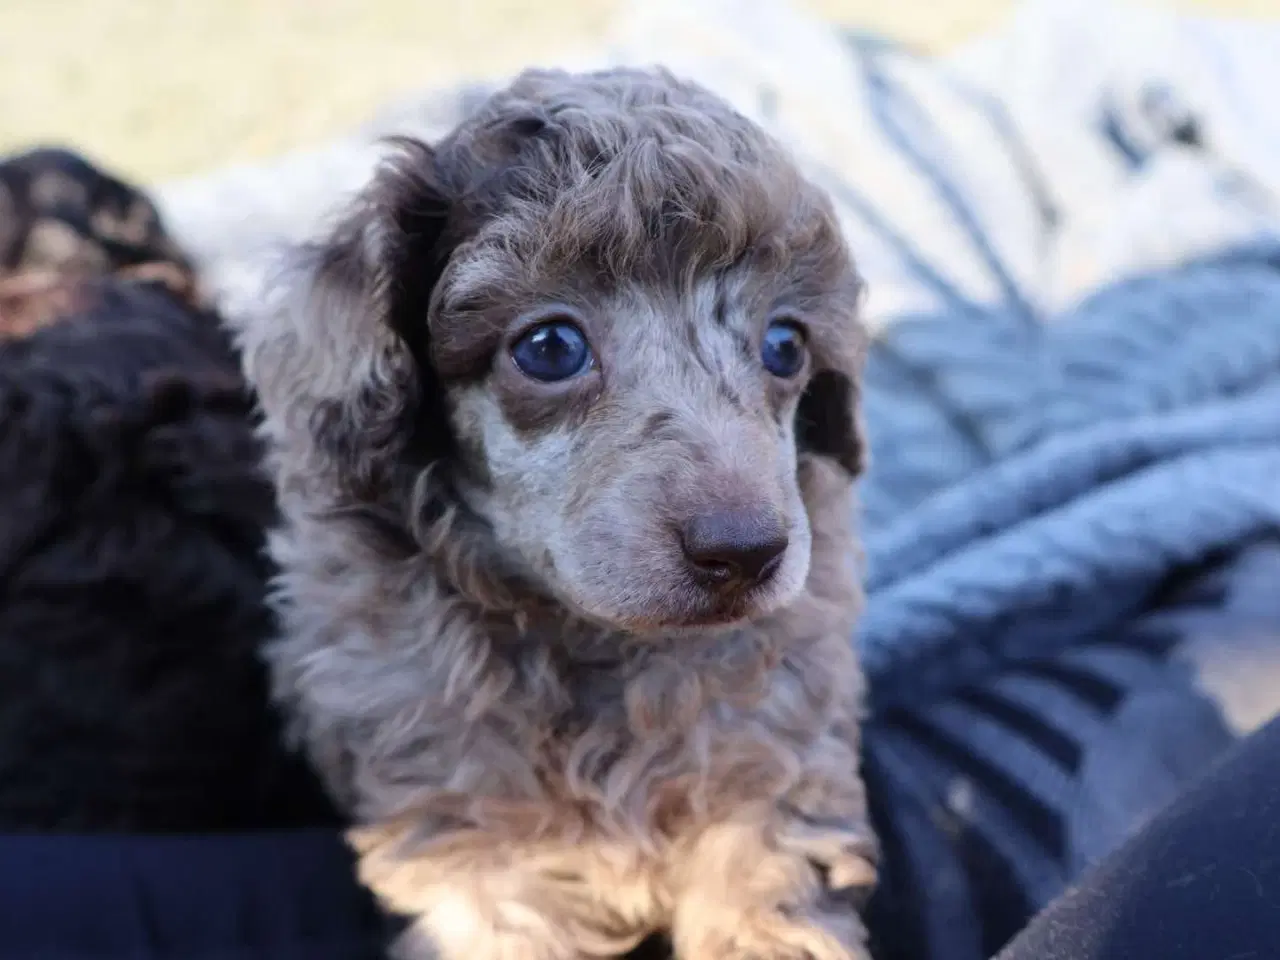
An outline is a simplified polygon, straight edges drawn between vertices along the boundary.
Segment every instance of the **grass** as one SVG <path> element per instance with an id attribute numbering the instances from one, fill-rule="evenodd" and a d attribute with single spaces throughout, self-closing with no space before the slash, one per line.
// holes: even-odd
<path id="1" fill-rule="evenodd" d="M 227 162 L 262 157 L 348 129 L 396 95 L 461 76 L 500 73 L 578 49 L 600 37 L 618 0 L 167 0 L 0 0 L 0 152 L 39 141 L 67 141 L 127 175 L 147 180 L 192 172 Z M 933 50 L 944 50 L 1008 15 L 1012 0 L 798 0 L 823 15 L 885 31 Z M 1280 13 L 1280 0 L 1145 0 L 1162 5 L 1256 15 Z"/>

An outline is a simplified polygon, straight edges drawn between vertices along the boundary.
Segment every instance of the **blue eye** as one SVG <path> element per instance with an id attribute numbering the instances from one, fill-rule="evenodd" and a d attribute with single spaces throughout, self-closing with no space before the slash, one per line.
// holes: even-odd
<path id="1" fill-rule="evenodd" d="M 790 321 L 778 321 L 771 324 L 766 331 L 761 352 L 762 363 L 768 372 L 777 377 L 787 379 L 794 377 L 804 368 L 806 356 L 806 345 L 804 333 L 798 325 Z"/>
<path id="2" fill-rule="evenodd" d="M 537 325 L 522 336 L 511 347 L 511 355 L 518 369 L 532 379 L 543 382 L 555 382 L 565 380 L 584 372 L 591 365 L 592 355 L 585 336 L 577 325 L 567 320 L 552 320 Z"/>

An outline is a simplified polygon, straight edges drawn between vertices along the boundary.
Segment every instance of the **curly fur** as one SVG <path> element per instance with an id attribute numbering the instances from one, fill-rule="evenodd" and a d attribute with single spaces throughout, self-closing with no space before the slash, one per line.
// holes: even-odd
<path id="1" fill-rule="evenodd" d="M 108 273 L 163 284 L 182 300 L 197 305 L 200 299 L 195 273 L 188 259 L 169 236 L 154 204 L 141 192 L 70 150 L 43 146 L 0 160 L 0 338 L 23 335 L 80 308 L 77 296 L 80 280 Z"/>
<path id="2" fill-rule="evenodd" d="M 240 333 L 250 380 L 258 390 L 283 522 L 272 538 L 285 636 L 270 649 L 277 690 L 333 792 L 357 815 L 362 877 L 390 906 L 415 918 L 401 950 L 453 960 L 558 960 L 620 953 L 654 930 L 668 931 L 681 957 L 840 960 L 863 955 L 863 929 L 845 894 L 872 885 L 875 856 L 857 764 L 861 684 L 850 637 L 860 601 L 850 488 L 863 463 L 856 394 L 864 338 L 856 317 L 860 284 L 829 205 L 774 141 L 711 94 L 660 71 L 619 70 L 583 75 L 530 70 L 436 146 L 404 141 L 332 235 L 306 252 L 284 309 L 246 321 Z M 692 577 L 671 528 L 721 504 L 762 504 L 785 520 L 789 546 L 766 584 L 727 596 Z M 589 373 L 550 386 L 520 376 L 507 353 L 513 338 L 551 311 L 578 319 L 599 359 Z M 809 357 L 804 376 L 784 383 L 763 371 L 758 352 L 768 318 L 782 311 L 807 327 Z"/>
<path id="3" fill-rule="evenodd" d="M 50 265 L 64 297 L 30 330 L 8 329 L 0 341 L 0 830 L 209 830 L 333 822 L 336 817 L 304 762 L 282 749 L 258 648 L 276 627 L 264 594 L 273 567 L 265 555 L 265 530 L 276 518 L 273 492 L 263 472 L 251 401 L 232 345 L 216 315 L 195 309 L 163 284 L 86 274 L 128 268 L 132 254 L 97 242 L 86 219 L 78 235 L 97 266 Z M 68 168 L 92 185 L 109 181 L 111 201 L 132 209 L 149 202 L 132 188 L 56 151 L 0 164 L 11 212 L 36 211 L 52 189 L 32 189 L 43 177 Z M 31 221 L 0 217 L 0 234 L 30 237 Z M 154 237 L 151 254 L 169 254 L 168 240 Z"/>

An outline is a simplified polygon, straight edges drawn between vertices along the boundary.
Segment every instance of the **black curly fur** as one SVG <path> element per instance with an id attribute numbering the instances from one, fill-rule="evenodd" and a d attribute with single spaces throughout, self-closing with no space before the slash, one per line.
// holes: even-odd
<path id="1" fill-rule="evenodd" d="M 82 310 L 25 338 L 0 343 L 0 829 L 117 830 L 210 830 L 333 822 L 333 814 L 303 763 L 282 750 L 256 650 L 273 626 L 263 601 L 269 570 L 262 539 L 275 510 L 271 490 L 259 470 L 251 407 L 234 354 L 215 317 L 181 304 L 164 289 L 103 278 L 86 289 Z"/>
<path id="2" fill-rule="evenodd" d="M 0 228 L 0 273 L 36 266 L 59 268 L 66 254 L 91 255 L 90 264 L 118 269 L 156 261 L 168 261 L 186 272 L 192 269 L 188 258 L 171 239 L 154 204 L 143 192 L 96 165 L 75 151 L 46 145 L 0 159 L 0 209 L 5 212 Z M 71 251 L 43 250 L 36 232 L 40 224 L 56 224 L 78 240 Z"/>

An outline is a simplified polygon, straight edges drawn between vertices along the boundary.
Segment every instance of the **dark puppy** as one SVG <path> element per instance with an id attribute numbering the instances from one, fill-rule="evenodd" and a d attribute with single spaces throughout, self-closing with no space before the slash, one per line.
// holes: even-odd
<path id="1" fill-rule="evenodd" d="M 257 650 L 274 625 L 263 601 L 270 565 L 264 555 L 264 529 L 276 517 L 272 491 L 259 470 L 260 451 L 238 362 L 215 314 L 198 310 L 166 283 L 103 275 L 160 258 L 180 271 L 187 261 L 165 236 L 145 196 L 64 153 L 41 152 L 0 165 L 11 217 L 0 216 L 0 233 L 10 238 L 5 263 L 47 268 L 56 298 L 10 287 L 10 306 L 40 314 L 39 323 L 0 337 L 0 829 L 119 830 L 203 830 L 328 821 L 332 814 L 303 765 L 280 748 Z M 40 223 L 77 248 L 71 261 L 45 258 Z"/>

